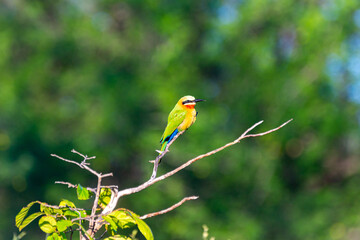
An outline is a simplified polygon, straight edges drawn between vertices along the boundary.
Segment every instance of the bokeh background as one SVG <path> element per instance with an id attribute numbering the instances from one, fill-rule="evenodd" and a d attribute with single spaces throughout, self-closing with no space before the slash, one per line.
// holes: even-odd
<path id="1" fill-rule="evenodd" d="M 63 197 L 77 202 L 75 191 L 54 183 L 57 179 L 94 187 L 96 179 L 88 173 L 51 157 L 51 152 L 70 159 L 81 160 L 70 152 L 73 148 L 90 156 L 97 155 L 91 166 L 102 172 L 114 172 L 114 178 L 106 180 L 108 184 L 118 184 L 122 188 L 136 186 L 149 178 L 153 166 L 147 161 L 153 159 L 169 112 L 180 97 L 189 94 L 208 101 L 197 105 L 198 120 L 174 145 L 160 166 L 160 173 L 165 173 L 191 158 L 233 140 L 258 120 L 266 121 L 253 132 L 266 131 L 293 117 L 293 122 L 277 132 L 260 138 L 246 140 L 214 156 L 199 161 L 178 174 L 139 193 L 124 197 L 118 204 L 141 215 L 166 208 L 186 196 L 199 195 L 199 199 L 185 204 L 171 213 L 146 220 L 158 240 L 193 240 L 202 238 L 202 225 L 206 223 L 215 239 L 247 240 L 264 239 L 295 240 L 312 239 L 360 239 L 360 130 L 360 2 L 356 0 L 178 0 L 137 0 L 127 1 L 105 0 L 54 0 L 50 1 L 2 0 L 0 4 L 0 240 L 10 239 L 17 230 L 14 225 L 15 214 L 30 201 L 38 200 L 57 205 Z M 44 239 L 35 221 L 24 230 L 28 233 L 23 239 Z M 89 206 L 90 202 L 82 202 L 84 207 Z"/>

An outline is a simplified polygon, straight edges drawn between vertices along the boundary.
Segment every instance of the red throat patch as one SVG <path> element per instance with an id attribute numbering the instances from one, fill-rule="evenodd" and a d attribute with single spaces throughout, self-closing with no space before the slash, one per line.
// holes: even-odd
<path id="1" fill-rule="evenodd" d="M 186 104 L 188 105 L 183 105 L 188 109 L 194 109 L 195 105 L 196 104 Z"/>

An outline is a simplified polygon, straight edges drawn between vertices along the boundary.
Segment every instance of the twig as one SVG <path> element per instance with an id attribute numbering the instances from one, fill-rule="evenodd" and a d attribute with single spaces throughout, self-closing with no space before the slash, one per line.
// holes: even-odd
<path id="1" fill-rule="evenodd" d="M 155 179 L 156 177 L 157 172 L 160 161 L 165 155 L 165 154 L 170 151 L 168 150 L 171 145 L 180 135 L 184 133 L 184 131 L 179 131 L 174 137 L 167 145 L 163 152 L 159 154 L 153 162 L 154 164 L 154 166 L 152 174 L 150 180 Z"/>
<path id="2" fill-rule="evenodd" d="M 198 199 L 198 196 L 193 196 L 189 197 L 186 197 L 184 198 L 179 202 L 166 209 L 156 212 L 147 214 L 140 217 L 140 219 L 144 219 L 152 217 L 163 214 L 167 213 L 173 210 L 181 205 L 185 202 L 190 200 L 194 200 Z"/>
<path id="3" fill-rule="evenodd" d="M 86 155 L 82 154 L 74 149 L 72 149 L 71 152 L 79 155 L 82 157 L 83 157 L 84 160 L 89 160 L 94 159 L 97 157 L 95 156 L 89 157 Z"/>
<path id="4" fill-rule="evenodd" d="M 294 119 L 290 119 L 278 127 L 262 133 L 254 134 L 247 135 L 242 138 L 243 140 L 243 138 L 254 137 L 263 136 L 270 133 L 278 130 L 286 125 Z M 260 121 L 259 123 L 256 124 L 260 124 L 264 121 Z M 239 137 L 239 141 L 241 140 Z"/>
<path id="5" fill-rule="evenodd" d="M 90 220 L 88 233 L 85 233 L 93 237 L 94 236 L 96 232 L 95 227 L 98 223 L 95 219 L 97 217 L 96 212 L 100 195 L 101 186 L 101 182 L 103 178 L 113 176 L 113 174 L 111 173 L 103 174 L 96 171 L 89 167 L 90 163 L 87 163 L 88 159 L 89 160 L 97 158 L 95 156 L 91 157 L 89 157 L 86 155 L 82 154 L 77 151 L 73 149 L 71 152 L 83 157 L 83 161 L 80 163 L 70 160 L 66 159 L 55 154 L 50 155 L 59 159 L 76 165 L 83 169 L 84 169 L 95 175 L 98 179 L 97 186 L 95 189 L 90 188 L 86 188 L 89 190 L 95 193 L 95 198 L 90 217 L 89 215 Z M 64 184 L 68 186 L 70 188 L 75 188 L 78 186 L 67 182 L 65 182 L 58 181 L 54 183 Z M 117 187 L 111 189 L 116 194 L 118 192 Z M 81 220 L 83 219 L 79 219 L 77 220 Z M 83 239 L 82 237 L 79 238 Z"/>
<path id="6" fill-rule="evenodd" d="M 49 205 L 49 204 L 38 201 L 35 201 L 39 204 L 43 206 L 55 209 L 62 209 L 67 208 L 73 211 L 85 211 L 85 209 L 79 208 L 73 208 L 69 206 L 65 206 Z"/>
<path id="7" fill-rule="evenodd" d="M 95 200 L 92 208 L 91 217 L 93 217 L 90 222 L 89 227 L 91 229 L 93 229 L 94 225 L 95 225 L 94 220 L 96 213 L 96 207 L 97 209 L 100 193 L 100 191 L 101 187 L 100 189 L 102 178 L 101 174 L 99 177 L 98 175 L 98 181 L 96 191 Z"/>
<path id="8" fill-rule="evenodd" d="M 106 228 L 105 230 L 102 234 L 98 239 L 102 239 L 102 238 L 105 234 L 107 232 Z"/>
<path id="9" fill-rule="evenodd" d="M 55 154 L 49 154 L 53 157 L 55 157 L 61 160 L 74 164 L 80 167 L 80 168 L 84 168 L 81 164 L 75 161 L 69 160 L 59 156 Z"/>
<path id="10" fill-rule="evenodd" d="M 73 184 L 68 182 L 60 181 L 55 181 L 55 184 L 60 184 L 67 185 L 69 189 L 70 188 L 77 188 L 78 185 L 77 184 Z M 99 187 L 101 188 L 118 189 L 118 185 L 103 185 L 101 186 Z M 92 192 L 96 193 L 96 188 L 94 188 L 86 187 L 86 189 Z"/>
<path id="11" fill-rule="evenodd" d="M 67 185 L 68 188 L 77 188 L 78 185 L 77 184 L 73 184 L 68 182 L 60 181 L 55 181 L 55 184 L 60 184 Z"/>
<path id="12" fill-rule="evenodd" d="M 88 162 L 87 164 L 86 161 L 89 160 L 96 158 L 95 156 L 91 157 L 89 157 L 80 153 L 73 149 L 71 152 L 72 152 L 79 155 L 83 157 L 85 159 L 80 163 L 79 163 L 75 161 L 66 159 L 55 154 L 52 154 L 50 155 L 59 159 L 76 165 L 83 169 L 85 169 L 98 177 L 101 176 L 106 177 L 113 176 L 113 174 L 111 173 L 104 174 L 100 173 L 97 172 L 88 166 Z"/>
<path id="13" fill-rule="evenodd" d="M 84 217 L 80 217 L 72 219 L 70 220 L 73 222 L 80 220 L 82 220 L 91 221 L 94 217 L 90 215 L 91 216 Z M 97 214 L 96 217 L 100 219 L 100 217 L 107 215 L 102 213 L 101 214 Z"/>

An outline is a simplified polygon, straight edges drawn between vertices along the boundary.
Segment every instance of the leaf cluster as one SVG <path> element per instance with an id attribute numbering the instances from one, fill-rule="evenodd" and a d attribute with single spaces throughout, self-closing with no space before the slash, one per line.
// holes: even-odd
<path id="1" fill-rule="evenodd" d="M 90 210 L 87 210 L 76 207 L 74 203 L 68 200 L 64 199 L 57 205 L 50 205 L 44 202 L 36 201 L 30 202 L 27 206 L 23 207 L 17 215 L 15 221 L 16 227 L 21 231 L 32 222 L 39 217 L 41 217 L 38 222 L 40 229 L 47 234 L 47 240 L 67 240 L 72 238 L 74 232 L 79 231 L 89 239 L 93 240 L 86 229 L 89 225 L 87 224 L 92 218 L 97 219 L 102 221 L 102 225 L 105 226 L 105 231 L 109 234 L 104 240 L 126 240 L 133 239 L 125 234 L 122 230 L 137 227 L 139 230 L 147 240 L 153 240 L 154 238 L 151 230 L 147 224 L 140 218 L 140 216 L 129 210 L 123 208 L 117 209 L 107 215 L 103 215 L 99 212 L 106 207 L 110 200 L 112 192 L 109 188 L 102 188 L 100 192 L 98 206 L 101 208 L 97 208 L 97 215 L 92 216 Z M 94 194 L 90 190 L 78 184 L 76 190 L 78 200 L 88 200 Z M 28 215 L 30 208 L 36 204 L 40 205 L 39 211 L 33 213 Z"/>

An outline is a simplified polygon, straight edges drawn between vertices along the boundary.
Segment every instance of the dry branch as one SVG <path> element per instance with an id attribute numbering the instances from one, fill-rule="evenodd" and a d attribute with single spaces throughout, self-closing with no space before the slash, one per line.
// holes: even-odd
<path id="1" fill-rule="evenodd" d="M 167 173 L 155 178 L 151 178 L 146 182 L 136 187 L 125 189 L 118 192 L 116 196 L 112 200 L 103 211 L 104 214 L 110 213 L 114 210 L 119 199 L 124 196 L 136 193 L 145 189 L 154 184 L 167 178 L 171 176 L 190 165 L 195 162 L 203 158 L 207 157 L 235 144 L 246 138 L 262 136 L 278 130 L 283 127 L 294 119 L 291 119 L 277 127 L 262 133 L 255 134 L 251 134 L 247 135 L 248 133 L 263 122 L 262 120 L 258 122 L 249 128 L 238 138 L 233 141 L 222 146 L 207 153 L 198 156 L 186 162 L 180 166 L 173 170 Z M 156 176 L 155 165 L 152 176 Z M 169 151 L 165 149 L 164 154 L 165 154 Z M 174 137 L 177 137 L 181 134 L 177 133 L 179 134 Z M 156 160 L 154 164 L 156 165 Z"/>
<path id="2" fill-rule="evenodd" d="M 149 179 L 151 180 L 155 179 L 157 173 L 158 167 L 159 164 L 161 160 L 169 150 L 168 150 L 171 145 L 180 135 L 184 133 L 184 131 L 179 131 L 174 137 L 167 145 L 163 152 L 156 150 L 156 152 L 160 153 L 156 158 L 155 160 L 149 162 L 153 162 L 154 164 L 154 166 L 151 178 Z"/>
<path id="3" fill-rule="evenodd" d="M 156 212 L 147 214 L 140 217 L 142 219 L 144 219 L 156 216 L 167 213 L 182 205 L 185 202 L 190 200 L 194 200 L 198 199 L 198 196 L 193 196 L 189 197 L 186 197 L 184 198 L 179 202 L 166 209 Z"/>

